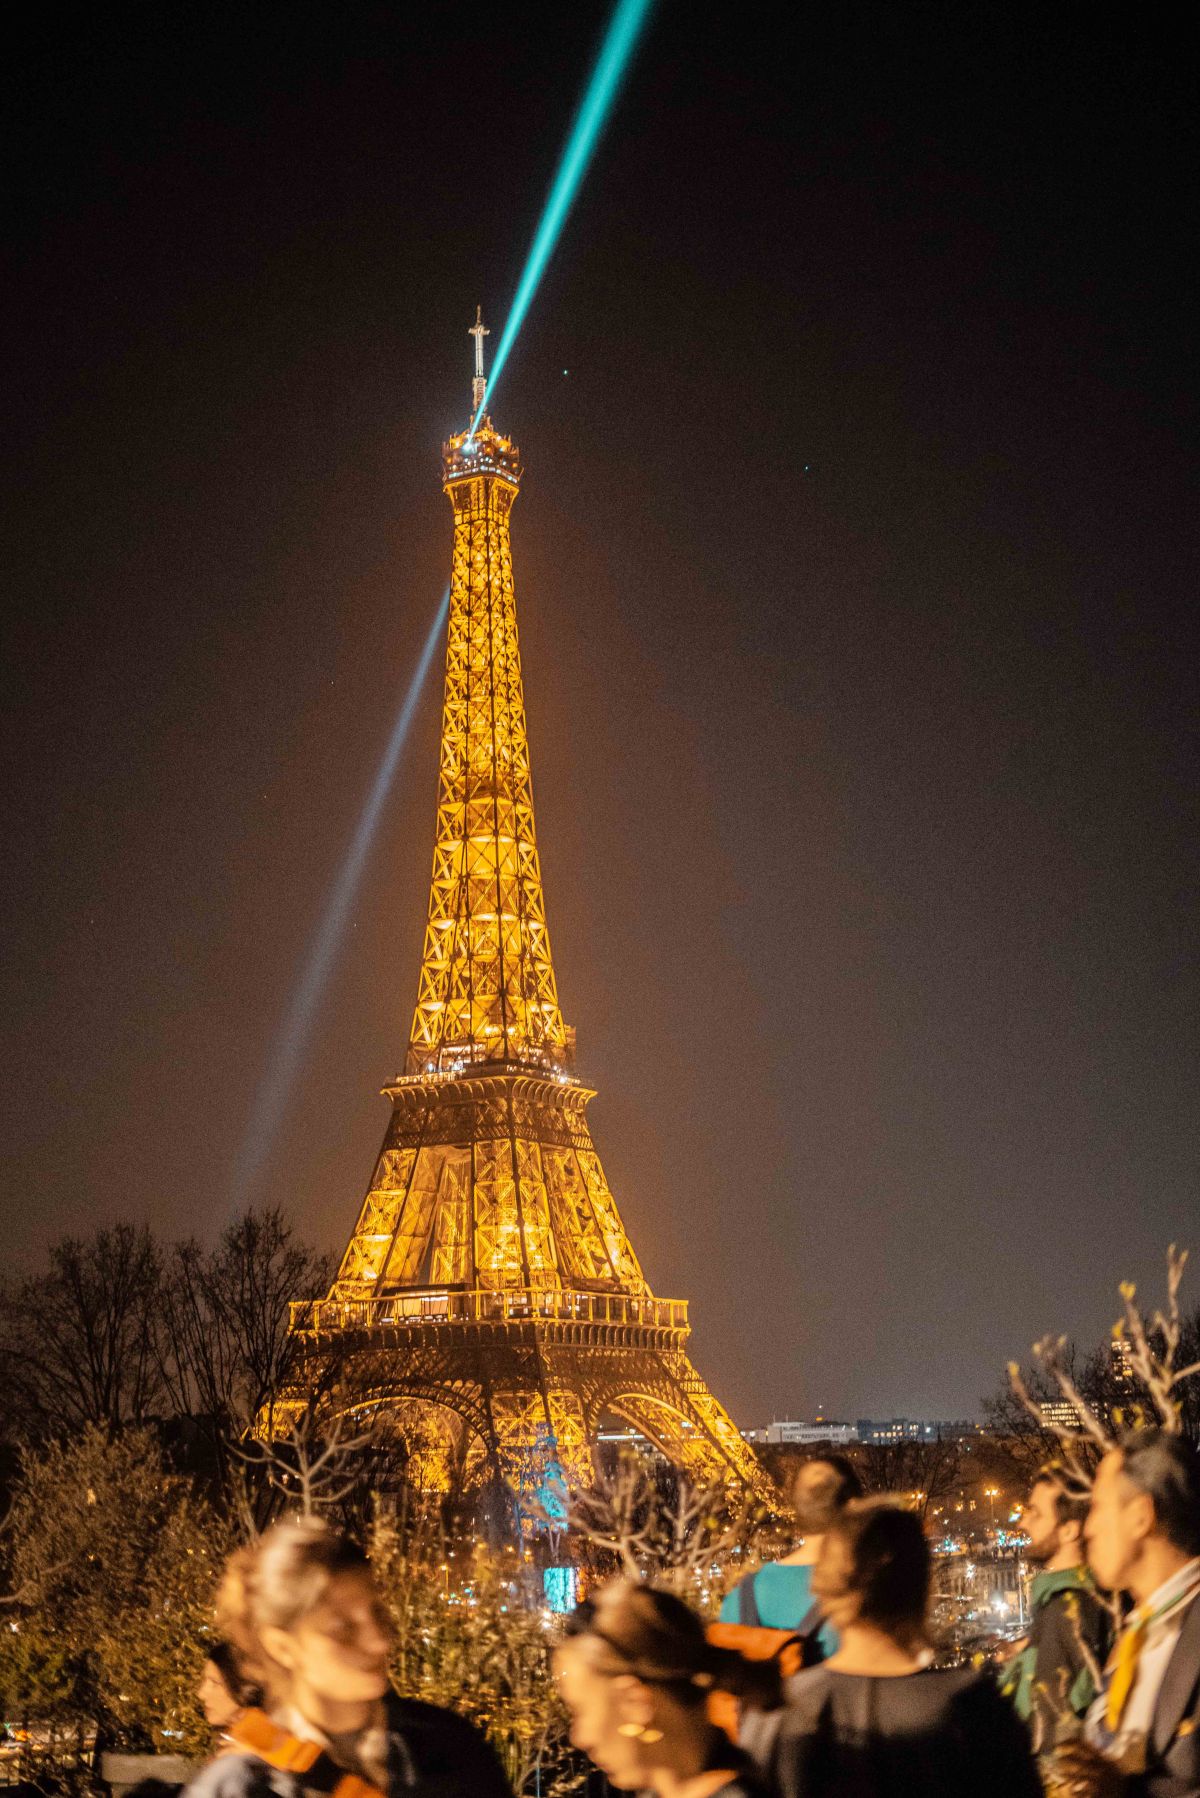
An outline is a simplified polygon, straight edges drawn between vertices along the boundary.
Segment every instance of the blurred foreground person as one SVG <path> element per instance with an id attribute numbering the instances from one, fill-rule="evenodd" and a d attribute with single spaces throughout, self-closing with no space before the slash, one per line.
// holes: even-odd
<path id="1" fill-rule="evenodd" d="M 1054 1764 L 1061 1790 L 1093 1798 L 1200 1798 L 1200 1455 L 1180 1437 L 1155 1428 L 1131 1433 L 1103 1459 L 1097 1472 L 1085 1534 L 1090 1567 L 1100 1585 L 1127 1593 L 1135 1605 L 1119 1634 L 1086 1725 L 1085 1743 L 1066 1749 Z"/>
<path id="2" fill-rule="evenodd" d="M 1030 1624 L 1026 1643 L 1002 1671 L 1000 1688 L 1029 1727 L 1035 1753 L 1042 1757 L 1078 1735 L 1097 1690 L 1111 1635 L 1110 1611 L 1099 1595 L 1084 1560 L 1083 1532 L 1091 1500 L 1091 1489 L 1056 1462 L 1037 1473 L 1021 1516 L 1029 1541 L 1027 1559 L 1038 1568 L 1030 1592 Z"/>
<path id="3" fill-rule="evenodd" d="M 594 1601 L 584 1601 L 567 1621 L 565 1638 L 554 1654 L 555 1675 L 571 1720 L 571 1739 L 618 1790 L 648 1790 L 666 1798 L 767 1798 L 743 1753 L 707 1717 L 706 1702 L 715 1689 L 766 1703 L 779 1702 L 778 1676 L 773 1662 L 749 1663 L 734 1651 L 709 1644 L 701 1621 L 678 1597 L 652 1588 L 621 1582 L 605 1588 Z"/>
<path id="4" fill-rule="evenodd" d="M 926 1626 L 931 1570 L 930 1554 L 919 1520 L 911 1513 L 877 1499 L 849 1504 L 827 1532 L 814 1573 L 814 1590 L 839 1636 L 839 1648 L 823 1665 L 799 1673 L 786 1684 L 786 1710 L 775 1716 L 747 1715 L 740 1738 L 779 1798 L 1008 1798 L 1041 1798 L 1042 1788 L 1025 1729 L 991 1681 L 969 1670 L 934 1670 Z"/>
<path id="5" fill-rule="evenodd" d="M 217 1606 L 240 1669 L 265 1689 L 265 1709 L 248 1709 L 227 1728 L 231 1748 L 209 1763 L 187 1789 L 194 1798 L 305 1798 L 318 1792 L 329 1798 L 508 1798 L 508 1788 L 492 1750 L 472 1725 L 447 1710 L 395 1696 L 388 1679 L 389 1622 L 367 1560 L 357 1545 L 313 1519 L 278 1525 L 230 1561 Z"/>
<path id="6" fill-rule="evenodd" d="M 217 1640 L 205 1644 L 205 1658 L 196 1698 L 210 1727 L 219 1736 L 225 1736 L 244 1711 L 262 1704 L 262 1692 L 244 1679 L 233 1648 L 228 1642 Z"/>
<path id="7" fill-rule="evenodd" d="M 779 1561 L 767 1563 L 738 1582 L 723 1599 L 719 1616 L 720 1624 L 785 1631 L 800 1636 L 804 1644 L 804 1665 L 814 1665 L 836 1649 L 837 1639 L 813 1593 L 812 1575 L 825 1534 L 847 1503 L 862 1496 L 861 1480 L 851 1462 L 841 1455 L 819 1455 L 800 1464 L 790 1495 L 801 1539 L 794 1551 Z"/>

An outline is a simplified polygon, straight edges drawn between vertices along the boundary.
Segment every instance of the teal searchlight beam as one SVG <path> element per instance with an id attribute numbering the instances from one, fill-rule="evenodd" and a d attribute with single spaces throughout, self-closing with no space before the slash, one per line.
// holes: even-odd
<path id="1" fill-rule="evenodd" d="M 244 1203 L 269 1157 L 298 1074 L 416 708 L 447 620 L 449 590 L 443 597 L 320 920 L 275 1043 L 236 1164 L 233 1180 L 234 1197 Z M 508 359 L 582 181 L 651 8 L 652 0 L 618 0 L 572 127 L 497 348 L 490 379 L 483 379 L 482 338 L 488 333 L 476 315 L 476 377 L 467 448 L 478 427 L 484 405 Z"/>
<path id="2" fill-rule="evenodd" d="M 497 348 L 486 392 L 490 398 L 519 332 L 587 169 L 652 5 L 652 0 L 618 0 L 589 82 L 574 121 L 540 222 L 535 235 Z M 485 405 L 480 398 L 468 434 L 473 438 Z"/>

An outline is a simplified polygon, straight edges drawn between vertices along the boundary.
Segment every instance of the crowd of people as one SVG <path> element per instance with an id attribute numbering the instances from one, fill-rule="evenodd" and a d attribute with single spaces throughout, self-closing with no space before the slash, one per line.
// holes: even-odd
<path id="1" fill-rule="evenodd" d="M 672 1593 L 624 1579 L 602 1587 L 568 1618 L 552 1658 L 573 1744 L 613 1788 L 671 1798 L 1172 1798 L 1200 1798 L 1200 1455 L 1179 1436 L 1147 1428 L 1107 1453 L 1090 1488 L 1057 1463 L 1040 1471 L 1024 1507 L 1034 1577 L 1029 1631 L 997 1678 L 970 1667 L 939 1667 L 929 1622 L 932 1561 L 919 1518 L 887 1497 L 864 1498 L 852 1465 L 833 1455 L 803 1464 L 794 1504 L 802 1538 L 795 1552 L 738 1582 L 711 1626 Z M 484 1736 L 455 1713 L 398 1696 L 390 1686 L 388 1617 L 363 1551 L 317 1521 L 282 1523 L 229 1563 L 218 1600 L 221 1641 L 210 1644 L 201 1693 L 219 1748 L 187 1790 L 195 1798 L 506 1798 L 506 1778 Z"/>

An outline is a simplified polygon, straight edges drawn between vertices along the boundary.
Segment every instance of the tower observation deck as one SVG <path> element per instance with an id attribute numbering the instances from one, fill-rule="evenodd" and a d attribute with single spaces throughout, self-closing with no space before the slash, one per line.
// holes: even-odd
<path id="1" fill-rule="evenodd" d="M 762 1485 L 753 1455 L 686 1355 L 687 1303 L 652 1296 L 610 1191 L 584 1115 L 593 1094 L 574 1073 L 574 1034 L 560 1012 L 538 854 L 510 541 L 510 515 L 522 481 L 519 451 L 486 414 L 482 317 L 476 315 L 472 423 L 443 446 L 443 484 L 453 510 L 454 530 L 433 866 L 417 995 L 403 1071 L 384 1089 L 393 1113 L 355 1226 L 328 1296 L 293 1303 L 294 1383 L 282 1415 L 310 1391 L 329 1388 L 334 1363 L 340 1402 L 360 1415 L 381 1411 L 410 1447 L 411 1465 L 434 1485 L 486 1465 L 516 1484 L 531 1457 L 553 1457 L 572 1481 L 591 1483 L 593 1443 L 604 1418 L 623 1417 L 696 1479 Z"/>

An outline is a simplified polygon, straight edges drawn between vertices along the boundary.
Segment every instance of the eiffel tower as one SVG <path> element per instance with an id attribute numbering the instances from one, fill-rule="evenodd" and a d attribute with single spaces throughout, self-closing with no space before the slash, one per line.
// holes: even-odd
<path id="1" fill-rule="evenodd" d="M 530 1465 L 556 1464 L 570 1482 L 592 1483 L 593 1447 L 601 1421 L 621 1418 L 697 1481 L 766 1487 L 750 1450 L 689 1359 L 687 1303 L 652 1295 L 609 1189 L 585 1119 L 592 1093 L 574 1074 L 574 1033 L 560 1013 L 537 850 L 510 544 L 510 514 L 522 478 L 518 450 L 484 412 L 483 323 L 476 313 L 472 424 L 443 448 L 443 483 L 455 516 L 434 858 L 418 993 L 404 1072 L 385 1088 L 393 1114 L 353 1233 L 328 1296 L 292 1304 L 293 1402 L 337 1369 L 341 1402 L 358 1416 L 381 1411 L 406 1442 L 419 1478 L 441 1485 L 452 1468 L 489 1467 L 515 1486 L 527 1483 Z"/>

